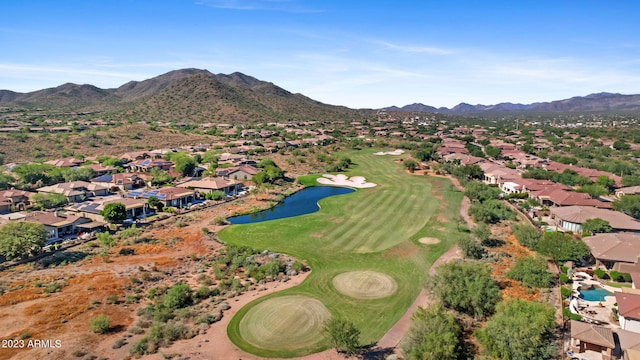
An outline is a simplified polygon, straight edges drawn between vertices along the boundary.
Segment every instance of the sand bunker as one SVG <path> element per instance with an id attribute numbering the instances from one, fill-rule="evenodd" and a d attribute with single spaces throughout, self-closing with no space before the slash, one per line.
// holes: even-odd
<path id="1" fill-rule="evenodd" d="M 372 155 L 400 155 L 404 153 L 405 151 L 401 149 L 395 149 L 397 150 L 386 152 L 377 152 Z"/>
<path id="2" fill-rule="evenodd" d="M 374 299 L 383 298 L 391 295 L 397 291 L 397 284 L 393 278 L 386 274 L 374 271 L 352 271 L 337 275 L 333 278 L 332 282 L 335 288 L 341 293 L 348 296 L 359 299 Z"/>
<path id="3" fill-rule="evenodd" d="M 323 177 L 318 178 L 317 181 L 322 184 L 327 185 L 340 186 L 344 186 L 356 188 L 370 188 L 378 185 L 374 183 L 366 182 L 365 178 L 361 176 L 354 176 L 350 178 L 342 174 L 335 175 L 325 174 L 324 173 Z"/>
<path id="4" fill-rule="evenodd" d="M 423 237 L 418 240 L 419 243 L 429 245 L 436 244 L 440 243 L 440 239 L 431 237 Z"/>
<path id="5" fill-rule="evenodd" d="M 321 342 L 324 338 L 323 331 L 324 322 L 331 317 L 330 313 L 323 303 L 312 297 L 301 295 L 291 295 L 268 299 L 250 309 L 240 321 L 239 330 L 243 339 L 252 345 L 262 349 L 275 350 L 291 350 L 309 347 Z"/>

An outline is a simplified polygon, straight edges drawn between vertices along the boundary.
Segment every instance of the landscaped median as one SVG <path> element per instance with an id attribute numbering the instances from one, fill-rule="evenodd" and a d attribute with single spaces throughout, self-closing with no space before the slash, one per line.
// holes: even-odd
<path id="1" fill-rule="evenodd" d="M 422 288 L 429 268 L 433 262 L 463 235 L 454 220 L 458 213 L 462 194 L 453 188 L 448 179 L 409 175 L 390 157 L 373 156 L 374 150 L 346 153 L 356 163 L 345 176 L 362 176 L 378 186 L 359 190 L 354 193 L 326 198 L 320 201 L 321 208 L 319 212 L 297 217 L 244 225 L 232 226 L 220 232 L 220 238 L 231 244 L 240 244 L 287 254 L 306 262 L 313 269 L 308 278 L 299 286 L 258 299 L 241 309 L 232 320 L 227 330 L 230 339 L 241 349 L 260 356 L 275 357 L 292 357 L 317 352 L 329 347 L 329 342 L 323 338 L 322 323 L 330 316 L 343 318 L 353 323 L 361 332 L 362 345 L 375 343 L 407 310 Z M 351 291 L 344 291 L 355 281 L 366 281 L 375 292 L 356 287 Z M 417 240 L 428 237 L 440 239 L 440 242 L 422 243 Z"/>

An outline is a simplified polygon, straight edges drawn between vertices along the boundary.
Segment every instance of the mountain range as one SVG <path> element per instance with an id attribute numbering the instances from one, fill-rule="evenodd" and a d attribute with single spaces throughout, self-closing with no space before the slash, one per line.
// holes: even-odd
<path id="1" fill-rule="evenodd" d="M 346 107 L 323 104 L 300 94 L 294 94 L 275 85 L 238 72 L 230 74 L 214 74 L 206 70 L 194 69 L 180 69 L 143 81 L 131 81 L 117 88 L 102 89 L 92 85 L 80 85 L 69 83 L 57 87 L 26 93 L 20 93 L 7 90 L 0 90 L 0 107 L 37 108 L 79 112 L 96 112 L 103 113 L 112 119 L 121 120 L 181 121 L 198 123 L 215 121 L 226 122 L 241 122 L 274 121 L 293 119 L 299 120 L 346 119 L 357 118 L 358 111 Z"/>
<path id="2" fill-rule="evenodd" d="M 142 81 L 131 81 L 117 88 L 103 89 L 92 85 L 64 84 L 60 86 L 27 93 L 20 93 L 8 90 L 0 90 L 0 107 L 39 108 L 78 112 L 99 112 L 112 119 L 123 120 L 206 122 L 248 122 L 290 120 L 354 120 L 370 114 L 372 109 L 353 109 L 321 103 L 301 94 L 295 94 L 275 85 L 238 72 L 230 74 L 214 74 L 206 70 L 194 69 L 180 69 Z M 529 104 L 502 103 L 494 105 L 473 105 L 462 103 L 452 108 L 438 108 L 418 103 L 399 107 L 391 106 L 383 109 L 389 111 L 426 112 L 459 115 L 502 113 L 578 113 L 605 112 L 640 112 L 640 95 L 627 95 L 607 93 L 600 93 L 569 99 Z"/>
<path id="3" fill-rule="evenodd" d="M 600 93 L 574 97 L 567 99 L 548 102 L 540 102 L 529 104 L 516 104 L 508 102 L 491 105 L 473 105 L 465 103 L 461 103 L 451 108 L 442 107 L 438 108 L 420 103 L 416 103 L 400 107 L 395 106 L 384 108 L 384 110 L 393 111 L 425 112 L 462 115 L 467 114 L 498 113 L 581 113 L 604 112 L 640 112 L 640 95 L 626 95 L 615 93 L 602 92 Z"/>

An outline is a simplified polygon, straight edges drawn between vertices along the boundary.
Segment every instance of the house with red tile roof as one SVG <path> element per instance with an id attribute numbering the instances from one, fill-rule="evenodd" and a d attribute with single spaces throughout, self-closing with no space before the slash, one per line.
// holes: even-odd
<path id="1" fill-rule="evenodd" d="M 599 218 L 608 222 L 614 231 L 640 232 L 640 223 L 633 218 L 621 212 L 605 209 L 601 209 L 589 206 L 565 206 L 563 207 L 555 207 L 550 209 L 552 219 L 556 222 L 558 229 L 565 231 L 582 232 L 582 226 L 587 220 Z"/>
<path id="2" fill-rule="evenodd" d="M 612 330 L 603 326 L 600 326 L 574 320 L 570 320 L 571 336 L 571 350 L 575 353 L 583 353 L 586 351 L 593 351 L 601 354 L 601 358 L 604 360 L 608 360 L 612 359 L 612 353 L 616 346 Z"/>
<path id="3" fill-rule="evenodd" d="M 621 266 L 624 268 L 624 264 L 628 264 L 631 268 L 640 266 L 640 234 L 625 232 L 617 233 L 602 233 L 591 236 L 584 237 L 582 240 L 589 248 L 592 255 L 596 260 L 597 264 L 601 264 L 610 269 L 613 269 L 617 271 L 626 272 Z"/>
<path id="4" fill-rule="evenodd" d="M 624 330 L 635 332 L 640 336 L 640 294 L 637 294 L 625 292 L 615 292 L 616 302 L 618 305 L 618 311 L 620 327 Z"/>

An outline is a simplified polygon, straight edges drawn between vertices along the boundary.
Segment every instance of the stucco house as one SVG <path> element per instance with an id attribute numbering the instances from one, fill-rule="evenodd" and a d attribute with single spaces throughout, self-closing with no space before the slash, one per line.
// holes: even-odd
<path id="1" fill-rule="evenodd" d="M 603 360 L 608 360 L 612 359 L 612 354 L 616 346 L 612 330 L 602 326 L 595 325 L 573 320 L 570 321 L 571 332 L 571 348 L 574 353 L 583 353 L 586 351 L 592 351 L 600 354 Z"/>
<path id="2" fill-rule="evenodd" d="M 582 240 L 589 248 L 592 255 L 598 263 L 603 265 L 608 268 L 618 271 L 623 271 L 622 264 L 628 264 L 632 267 L 637 267 L 640 260 L 640 234 L 623 232 L 617 233 L 603 233 L 585 237 Z"/>
<path id="3" fill-rule="evenodd" d="M 587 220 L 599 218 L 608 222 L 614 231 L 640 232 L 640 223 L 633 218 L 621 212 L 605 209 L 601 209 L 588 206 L 566 206 L 564 207 L 555 207 L 550 209 L 552 219 L 555 221 L 559 230 L 578 232 L 582 232 L 582 226 Z"/>
<path id="4" fill-rule="evenodd" d="M 638 294 L 627 292 L 615 292 L 616 301 L 618 305 L 618 311 L 620 327 L 624 330 L 630 331 L 636 333 L 637 333 L 640 338 L 640 294 Z"/>
<path id="5" fill-rule="evenodd" d="M 222 191 L 229 195 L 238 194 L 236 193 L 242 189 L 242 185 L 239 181 L 231 179 L 227 179 L 220 177 L 208 177 L 198 180 L 191 180 L 177 185 L 177 187 L 189 189 L 193 189 L 199 193 L 209 193 L 215 191 Z"/>

